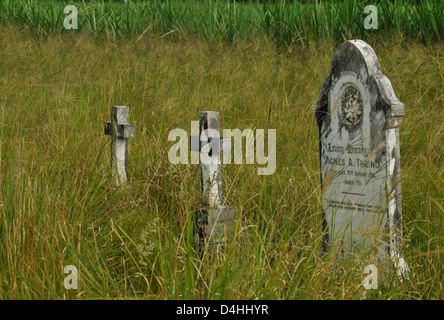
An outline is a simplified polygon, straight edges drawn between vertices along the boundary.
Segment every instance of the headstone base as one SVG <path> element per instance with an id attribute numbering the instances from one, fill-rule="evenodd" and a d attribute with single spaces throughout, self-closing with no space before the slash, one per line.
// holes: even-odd
<path id="1" fill-rule="evenodd" d="M 235 224 L 234 215 L 235 210 L 231 207 L 222 205 L 212 208 L 201 208 L 195 212 L 195 232 L 198 236 L 198 243 L 199 251 L 206 251 L 210 254 L 213 254 L 224 248 L 229 242 L 229 240 L 232 236 Z"/>

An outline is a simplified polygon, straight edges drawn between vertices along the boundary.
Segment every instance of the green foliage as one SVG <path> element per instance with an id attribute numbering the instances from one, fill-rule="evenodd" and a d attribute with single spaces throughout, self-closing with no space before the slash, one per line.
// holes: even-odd
<path id="1" fill-rule="evenodd" d="M 334 1 L 311 1 L 306 3 L 295 1 L 260 1 L 242 2 L 217 0 L 201 1 L 161 0 L 124 2 L 123 1 L 76 1 L 72 3 L 78 7 L 79 31 L 90 31 L 98 36 L 113 37 L 135 37 L 148 33 L 155 33 L 163 35 L 193 33 L 210 40 L 231 42 L 237 39 L 250 39 L 263 35 L 272 36 L 278 45 L 288 45 L 292 43 L 306 44 L 314 38 L 319 39 L 333 38 L 339 41 L 353 37 L 369 40 L 371 36 L 389 34 L 394 31 L 402 32 L 405 36 L 425 41 L 435 40 L 444 38 L 444 3 L 438 0 L 410 1 L 380 1 L 376 6 L 378 10 L 378 30 L 365 30 L 363 22 L 366 16 L 363 9 L 369 2 L 356 0 Z M 52 32 L 61 33 L 74 32 L 63 28 L 63 20 L 67 15 L 62 12 L 67 3 L 63 1 L 47 0 L 3 0 L 0 4 L 0 22 L 12 21 L 33 27 L 40 35 L 45 36 Z"/>
<path id="2" fill-rule="evenodd" d="M 0 236 L 0 299 L 83 299 L 106 298 L 203 299 L 443 299 L 444 270 L 443 257 L 444 178 L 443 41 L 426 46 L 402 37 L 402 33 L 376 39 L 370 43 L 377 53 L 384 73 L 391 80 L 395 93 L 407 108 L 400 130 L 405 257 L 412 271 L 410 280 L 401 282 L 395 277 L 382 278 L 376 291 L 362 288 L 363 267 L 358 260 L 354 267 L 338 269 L 329 261 L 318 258 L 321 238 L 322 197 L 319 178 L 318 130 L 311 110 L 337 45 L 332 39 L 314 40 L 302 46 L 277 47 L 273 36 L 228 44 L 223 42 L 213 43 L 191 35 L 177 39 L 157 36 L 103 41 L 85 33 L 51 34 L 43 39 L 15 26 L 0 26 Z M 277 169 L 272 176 L 259 176 L 253 165 L 223 165 L 224 202 L 236 209 L 237 237 L 224 254 L 212 259 L 202 259 L 194 252 L 191 219 L 200 199 L 199 165 L 170 165 L 167 154 L 172 144 L 168 139 L 169 130 L 179 127 L 190 133 L 190 124 L 203 108 L 220 111 L 222 128 L 275 128 L 277 133 Z M 129 189 L 114 190 L 110 184 L 109 137 L 103 134 L 103 122 L 109 120 L 112 104 L 130 105 L 130 122 L 137 126 L 136 138 L 129 142 Z M 63 268 L 73 264 L 79 269 L 79 290 L 66 290 L 63 286 Z M 104 16 L 103 6 L 98 6 L 96 19 L 90 18 L 91 26 L 102 26 L 99 16 L 111 19 L 111 12 Z M 102 29 L 111 35 L 113 29 Z"/>

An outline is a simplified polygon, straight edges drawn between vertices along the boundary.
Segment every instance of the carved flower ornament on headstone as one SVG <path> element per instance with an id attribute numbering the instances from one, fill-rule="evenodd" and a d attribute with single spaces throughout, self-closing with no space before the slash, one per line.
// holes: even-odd
<path id="1" fill-rule="evenodd" d="M 343 119 L 347 126 L 353 126 L 357 124 L 360 120 L 362 116 L 363 104 L 360 93 L 354 86 L 350 86 L 345 89 L 340 101 L 340 112 Z"/>

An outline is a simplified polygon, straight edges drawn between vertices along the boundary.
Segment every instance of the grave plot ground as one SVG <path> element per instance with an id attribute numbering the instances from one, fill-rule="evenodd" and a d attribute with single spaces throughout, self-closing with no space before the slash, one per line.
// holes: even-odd
<path id="1" fill-rule="evenodd" d="M 25 27 L 0 26 L 0 299 L 30 298 L 53 299 L 69 298 L 234 299 L 360 299 L 443 299 L 443 291 L 444 143 L 444 42 L 437 42 L 428 46 L 396 36 L 376 39 L 370 43 L 380 60 L 383 74 L 389 78 L 398 97 L 405 105 L 405 115 L 399 131 L 401 153 L 404 256 L 411 270 L 411 280 L 400 283 L 396 277 L 380 281 L 378 290 L 363 289 L 364 266 L 343 270 L 332 269 L 331 261 L 319 259 L 318 255 L 322 242 L 322 198 L 319 177 L 318 128 L 311 109 L 339 43 L 328 41 L 313 42 L 304 48 L 297 45 L 278 49 L 272 40 L 264 38 L 243 42 L 213 44 L 188 36 L 153 37 L 134 40 L 101 41 L 85 34 L 54 36 L 39 40 Z M 231 246 L 225 256 L 202 260 L 193 251 L 189 222 L 200 199 L 200 165 L 173 165 L 168 162 L 168 132 L 176 127 L 190 132 L 190 122 L 198 120 L 199 111 L 219 110 L 223 128 L 276 128 L 276 173 L 258 177 L 256 165 L 223 165 L 224 204 L 236 209 L 239 241 Z M 125 105 L 131 108 L 131 123 L 137 127 L 137 133 L 128 146 L 128 190 L 117 190 L 109 183 L 110 139 L 103 131 L 103 122 L 109 121 L 111 105 Z M 65 290 L 63 268 L 69 265 L 76 266 L 79 272 L 78 290 Z"/>

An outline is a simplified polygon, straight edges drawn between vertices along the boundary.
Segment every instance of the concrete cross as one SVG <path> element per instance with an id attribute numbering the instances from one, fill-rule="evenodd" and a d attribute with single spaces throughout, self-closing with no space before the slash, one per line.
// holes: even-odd
<path id="1" fill-rule="evenodd" d="M 199 235 L 199 242 L 201 247 L 205 244 L 209 246 L 209 252 L 213 253 L 217 248 L 226 244 L 228 234 L 232 229 L 234 217 L 234 208 L 223 205 L 222 196 L 221 163 L 221 154 L 227 154 L 231 153 L 231 139 L 225 139 L 220 137 L 220 117 L 219 112 L 211 111 L 200 112 L 200 136 L 191 136 L 191 151 L 195 151 L 200 152 L 201 157 L 201 180 L 202 208 L 196 211 L 196 231 Z"/>
<path id="2" fill-rule="evenodd" d="M 129 107 L 125 106 L 112 106 L 111 111 L 111 121 L 105 122 L 105 135 L 111 135 L 111 168 L 112 178 L 116 187 L 125 186 L 127 182 L 127 170 L 126 172 L 128 153 L 127 147 L 129 138 L 135 137 L 135 125 L 129 124 Z"/>
<path id="3" fill-rule="evenodd" d="M 221 160 L 221 154 L 227 154 L 231 153 L 231 139 L 225 139 L 220 137 L 220 117 L 218 112 L 210 111 L 200 112 L 200 136 L 191 136 L 191 151 L 196 151 L 201 153 L 201 172 L 202 204 L 204 206 L 214 207 L 222 204 Z"/>

